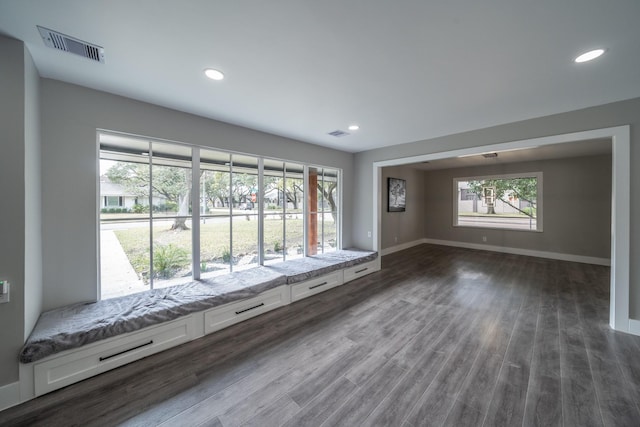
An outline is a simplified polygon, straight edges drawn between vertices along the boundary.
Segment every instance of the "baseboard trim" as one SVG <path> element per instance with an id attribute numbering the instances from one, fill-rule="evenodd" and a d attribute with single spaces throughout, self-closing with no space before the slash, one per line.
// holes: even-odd
<path id="1" fill-rule="evenodd" d="M 629 333 L 636 335 L 640 335 L 640 320 L 630 319 L 629 320 Z"/>
<path id="2" fill-rule="evenodd" d="M 1 411 L 16 405 L 21 402 L 20 395 L 20 382 L 15 382 L 0 387 L 0 411 Z"/>
<path id="3" fill-rule="evenodd" d="M 382 256 L 410 248 L 424 243 L 424 239 L 420 239 L 404 243 L 390 247 L 382 249 L 380 252 L 381 257 Z"/>
<path id="4" fill-rule="evenodd" d="M 465 248 L 491 251 L 518 255 L 522 255 L 543 258 L 582 263 L 607 266 L 611 265 L 610 259 L 577 255 L 535 250 L 508 247 L 480 244 L 464 242 L 443 240 L 425 238 L 422 242 L 433 244 Z"/>

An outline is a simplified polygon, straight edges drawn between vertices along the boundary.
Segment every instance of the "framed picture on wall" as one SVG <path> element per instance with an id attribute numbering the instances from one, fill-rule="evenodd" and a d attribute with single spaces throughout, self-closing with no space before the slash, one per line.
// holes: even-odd
<path id="1" fill-rule="evenodd" d="M 388 178 L 388 212 L 405 212 L 406 206 L 406 180 L 394 178 Z"/>

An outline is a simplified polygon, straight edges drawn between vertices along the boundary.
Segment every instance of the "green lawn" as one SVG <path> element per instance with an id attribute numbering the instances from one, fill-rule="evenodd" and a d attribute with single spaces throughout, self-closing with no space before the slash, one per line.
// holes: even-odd
<path id="1" fill-rule="evenodd" d="M 229 222 L 211 222 L 200 223 L 200 229 L 201 262 L 208 262 L 214 261 L 222 263 L 224 254 L 229 252 Z M 114 231 L 129 260 L 137 273 L 143 275 L 149 270 L 149 229 L 145 227 Z M 248 254 L 257 254 L 258 246 L 257 240 L 258 232 L 257 216 L 235 217 L 233 224 L 233 254 L 235 259 Z M 171 245 L 180 249 L 187 254 L 187 261 L 182 261 L 182 268 L 189 268 L 192 243 L 192 230 L 176 231 L 170 230 L 168 225 L 153 226 L 154 247 Z M 283 247 L 282 235 L 283 220 L 279 219 L 264 219 L 264 233 L 265 251 L 270 252 L 279 252 Z M 287 244 L 289 248 L 302 247 L 303 243 L 303 220 L 288 218 L 286 222 L 287 232 Z M 330 235 L 328 223 L 325 227 L 325 233 Z M 332 238 L 335 238 L 335 232 L 331 223 Z"/>

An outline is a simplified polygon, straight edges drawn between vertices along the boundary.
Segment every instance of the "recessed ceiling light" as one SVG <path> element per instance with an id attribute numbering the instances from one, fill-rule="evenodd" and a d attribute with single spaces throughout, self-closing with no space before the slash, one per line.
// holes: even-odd
<path id="1" fill-rule="evenodd" d="M 209 78 L 213 80 L 220 80 L 224 79 L 224 75 L 221 71 L 214 69 L 209 68 L 204 70 L 205 75 Z"/>
<path id="2" fill-rule="evenodd" d="M 360 126 L 356 124 L 351 124 L 353 125 L 349 125 L 348 128 L 349 130 L 354 131 L 358 130 L 360 127 Z"/>
<path id="3" fill-rule="evenodd" d="M 605 49 L 596 49 L 584 53 L 580 55 L 574 59 L 574 62 L 579 63 L 581 63 L 590 61 L 599 57 L 605 53 Z"/>

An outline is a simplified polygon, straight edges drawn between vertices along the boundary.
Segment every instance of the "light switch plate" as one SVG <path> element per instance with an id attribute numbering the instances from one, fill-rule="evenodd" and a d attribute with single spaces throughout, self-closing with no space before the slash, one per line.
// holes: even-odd
<path id="1" fill-rule="evenodd" d="M 8 281 L 4 280 L 0 280 L 0 303 L 8 303 L 10 299 L 10 284 Z"/>

